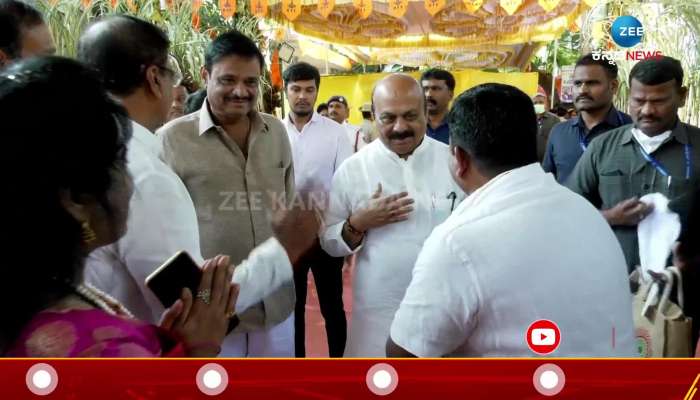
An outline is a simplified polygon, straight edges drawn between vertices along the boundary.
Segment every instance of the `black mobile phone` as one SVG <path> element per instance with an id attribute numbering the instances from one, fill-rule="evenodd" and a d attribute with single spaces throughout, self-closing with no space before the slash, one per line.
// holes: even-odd
<path id="1" fill-rule="evenodd" d="M 183 288 L 188 288 L 194 297 L 196 296 L 202 276 L 202 272 L 200 268 L 187 252 L 181 251 L 170 258 L 146 278 L 145 282 L 147 287 L 152 291 L 161 302 L 165 308 L 169 308 L 173 304 L 180 298 Z M 228 332 L 231 332 L 240 322 L 236 314 L 229 323 Z"/>
<path id="2" fill-rule="evenodd" d="M 183 288 L 189 288 L 192 294 L 196 295 L 202 275 L 202 271 L 188 253 L 184 251 L 180 251 L 170 258 L 151 274 L 146 279 L 145 283 L 161 302 L 165 308 L 170 307 L 176 300 L 180 298 Z"/>

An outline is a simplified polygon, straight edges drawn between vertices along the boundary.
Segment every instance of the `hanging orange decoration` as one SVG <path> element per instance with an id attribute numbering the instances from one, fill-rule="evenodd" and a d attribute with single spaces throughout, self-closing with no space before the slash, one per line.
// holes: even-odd
<path id="1" fill-rule="evenodd" d="M 372 0 L 353 0 L 353 3 L 357 11 L 361 18 L 361 19 L 365 19 L 369 17 L 369 15 L 371 15 L 373 7 Z"/>
<path id="2" fill-rule="evenodd" d="M 522 4 L 523 0 L 500 0 L 500 6 L 506 11 L 508 15 L 513 15 L 518 9 Z"/>
<path id="3" fill-rule="evenodd" d="M 90 7 L 92 0 L 81 0 L 81 2 L 82 6 L 86 9 Z"/>
<path id="4" fill-rule="evenodd" d="M 300 15 L 302 6 L 301 4 L 301 0 L 283 0 L 282 3 L 283 13 L 287 18 L 288 20 L 293 21 Z"/>
<path id="5" fill-rule="evenodd" d="M 407 10 L 408 0 L 389 0 L 389 14 L 396 18 L 400 18 L 404 16 Z"/>
<path id="6" fill-rule="evenodd" d="M 279 49 L 275 49 L 272 54 L 271 60 L 270 73 L 271 81 L 271 85 L 276 88 L 283 88 L 283 81 L 281 75 L 279 60 Z"/>
<path id="7" fill-rule="evenodd" d="M 219 8 L 222 16 L 226 19 L 232 18 L 236 11 L 236 0 L 219 0 Z"/>
<path id="8" fill-rule="evenodd" d="M 425 0 L 424 2 L 426 10 L 430 13 L 431 16 L 434 16 L 438 12 L 444 8 L 445 4 L 445 0 Z"/>
<path id="9" fill-rule="evenodd" d="M 110 4 L 113 10 L 117 10 L 116 9 L 118 5 L 118 0 L 110 0 Z"/>
<path id="10" fill-rule="evenodd" d="M 551 12 L 553 10 L 559 5 L 560 1 L 561 0 L 538 0 L 539 5 L 547 12 Z"/>
<path id="11" fill-rule="evenodd" d="M 318 0 L 317 10 L 321 15 L 324 19 L 327 19 L 330 14 L 333 10 L 335 6 L 335 0 Z"/>
<path id="12" fill-rule="evenodd" d="M 472 14 L 479 10 L 483 4 L 483 0 L 463 0 L 464 5 L 467 10 Z"/>
<path id="13" fill-rule="evenodd" d="M 136 3 L 135 0 L 126 0 L 127 7 L 132 13 L 136 13 L 137 9 L 138 8 Z"/>
<path id="14" fill-rule="evenodd" d="M 202 0 L 193 0 L 192 5 L 192 24 L 193 28 L 197 31 L 199 31 L 201 23 L 200 12 L 200 11 Z"/>
<path id="15" fill-rule="evenodd" d="M 251 9 L 251 13 L 255 16 L 259 18 L 263 18 L 267 16 L 268 9 L 268 5 L 267 0 L 251 0 L 250 5 Z"/>

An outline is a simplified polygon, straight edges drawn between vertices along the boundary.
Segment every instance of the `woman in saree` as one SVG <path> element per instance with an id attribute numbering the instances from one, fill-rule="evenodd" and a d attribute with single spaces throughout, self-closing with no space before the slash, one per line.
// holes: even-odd
<path id="1" fill-rule="evenodd" d="M 0 353 L 12 357 L 151 357 L 174 356 L 212 357 L 217 355 L 235 305 L 238 287 L 230 283 L 233 272 L 227 257 L 219 256 L 206 262 L 197 296 L 184 289 L 180 299 L 165 312 L 159 327 L 135 320 L 126 309 L 111 297 L 82 282 L 85 257 L 94 249 L 117 241 L 125 232 L 132 181 L 126 169 L 126 152 L 131 133 L 131 125 L 124 109 L 107 95 L 96 75 L 78 62 L 60 57 L 46 57 L 21 61 L 0 72 L 0 117 L 3 141 L 1 162 L 4 188 L 2 202 L 5 213 L 2 224 L 3 277 L 0 281 Z"/>

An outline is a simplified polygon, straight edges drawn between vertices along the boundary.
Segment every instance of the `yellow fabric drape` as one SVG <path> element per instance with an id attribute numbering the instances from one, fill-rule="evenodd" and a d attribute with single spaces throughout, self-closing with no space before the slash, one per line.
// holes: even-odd
<path id="1" fill-rule="evenodd" d="M 480 9 L 483 4 L 484 0 L 463 0 L 464 5 L 467 10 L 471 13 L 473 14 Z"/>
<path id="2" fill-rule="evenodd" d="M 359 109 L 364 103 L 370 103 L 372 89 L 375 82 L 389 74 L 381 73 L 349 76 L 328 76 L 322 77 L 317 103 L 326 102 L 332 95 L 342 95 L 346 97 L 350 108 L 350 122 L 357 125 L 363 121 Z M 517 87 L 530 96 L 536 95 L 538 83 L 538 76 L 537 72 L 525 73 L 501 73 L 485 72 L 477 70 L 462 70 L 458 71 L 451 71 L 456 80 L 455 97 L 464 91 L 480 84 L 493 82 L 507 84 Z M 420 71 L 409 74 L 416 79 L 420 79 Z"/>

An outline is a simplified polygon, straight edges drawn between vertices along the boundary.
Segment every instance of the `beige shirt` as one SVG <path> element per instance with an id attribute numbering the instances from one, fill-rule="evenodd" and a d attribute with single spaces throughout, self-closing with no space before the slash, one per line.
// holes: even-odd
<path id="1" fill-rule="evenodd" d="M 199 225 L 201 248 L 203 258 L 210 258 L 218 254 L 230 255 L 232 263 L 237 264 L 244 260 L 254 248 L 272 236 L 270 214 L 273 209 L 291 203 L 294 193 L 294 175 L 291 149 L 286 131 L 281 122 L 272 116 L 256 112 L 252 114 L 252 123 L 248 146 L 248 155 L 247 159 L 237 144 L 226 133 L 223 128 L 214 124 L 206 100 L 200 111 L 171 121 L 158 131 L 163 145 L 163 159 L 183 181 L 191 196 L 195 206 Z M 293 282 L 289 282 L 258 304 L 240 315 L 241 323 L 237 331 L 252 331 L 276 325 L 289 317 L 295 306 L 295 292 Z"/>

